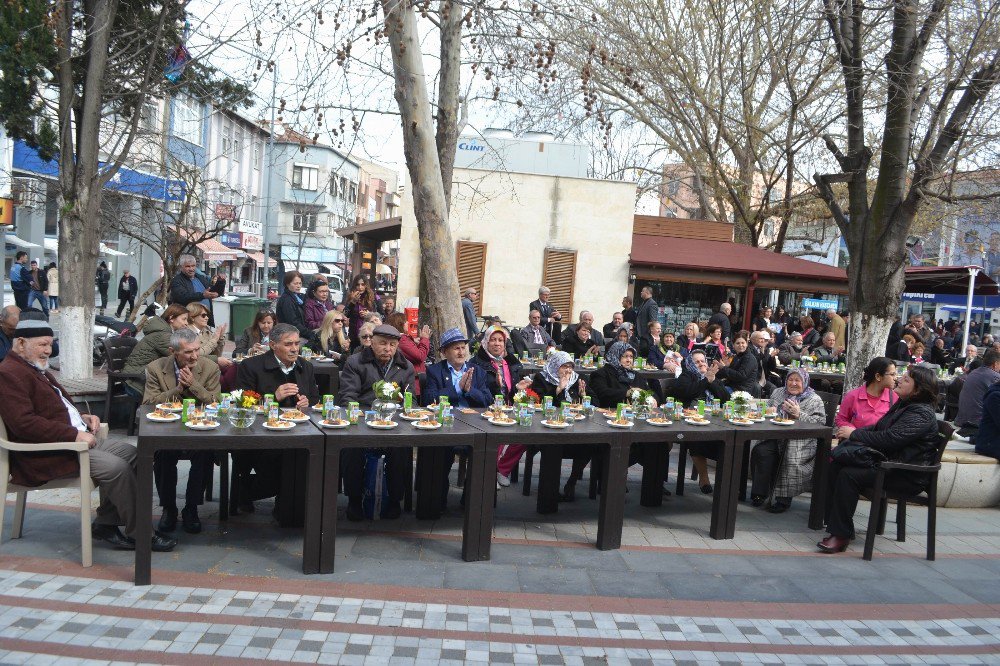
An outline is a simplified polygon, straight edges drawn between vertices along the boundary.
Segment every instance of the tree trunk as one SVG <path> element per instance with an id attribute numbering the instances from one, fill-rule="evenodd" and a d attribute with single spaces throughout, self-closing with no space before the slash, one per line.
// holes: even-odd
<path id="1" fill-rule="evenodd" d="M 93 277 L 97 266 L 99 239 L 98 224 L 90 222 L 99 218 L 101 190 L 81 187 L 76 189 L 79 198 L 68 207 L 63 207 L 64 212 L 60 221 L 59 264 L 61 273 L 76 279 L 63 280 L 60 286 L 61 320 L 60 336 L 62 340 L 60 352 L 60 374 L 62 378 L 75 380 L 89 378 L 93 375 L 92 336 L 95 304 Z"/>
<path id="2" fill-rule="evenodd" d="M 452 181 L 457 142 L 460 131 L 459 122 L 460 100 L 461 50 L 462 26 L 464 6 L 453 0 L 443 0 L 440 4 L 441 10 L 440 67 L 437 106 L 436 143 L 442 182 L 446 204 L 450 210 Z"/>
<path id="3" fill-rule="evenodd" d="M 448 224 L 448 207 L 441 172 L 416 20 L 412 7 L 404 0 L 386 0 L 383 4 L 385 23 L 391 47 L 395 81 L 395 96 L 402 118 L 405 159 L 410 177 L 415 215 L 417 219 L 421 261 L 421 283 L 427 286 L 426 294 L 422 293 L 420 307 L 425 321 L 439 334 L 447 328 L 460 327 L 462 322 L 454 246 Z"/>
<path id="4" fill-rule="evenodd" d="M 844 393 L 861 385 L 863 372 L 869 361 L 876 357 L 885 356 L 888 334 L 895 317 L 883 317 L 867 314 L 854 310 L 851 315 L 848 335 L 847 350 L 848 359 L 844 388 Z"/>

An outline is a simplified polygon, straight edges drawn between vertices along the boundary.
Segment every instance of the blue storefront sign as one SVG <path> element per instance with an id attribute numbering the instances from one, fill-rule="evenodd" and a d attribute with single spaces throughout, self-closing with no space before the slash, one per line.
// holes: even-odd
<path id="1" fill-rule="evenodd" d="M 240 232 L 222 232 L 218 238 L 221 244 L 227 247 L 238 249 L 242 248 L 242 240 Z"/>
<path id="2" fill-rule="evenodd" d="M 107 189 L 160 201 L 183 201 L 186 193 L 186 185 L 182 180 L 167 179 L 127 168 L 122 166 L 107 183 Z M 48 178 L 57 179 L 59 175 L 58 162 L 42 159 L 36 150 L 27 145 L 24 141 L 16 140 L 14 144 L 13 169 Z M 106 168 L 106 164 L 102 162 L 100 168 Z"/>
<path id="3" fill-rule="evenodd" d="M 836 310 L 838 306 L 838 302 L 835 300 L 831 300 L 812 298 L 806 298 L 802 300 L 801 307 L 805 309 L 825 310 L 832 309 Z"/>

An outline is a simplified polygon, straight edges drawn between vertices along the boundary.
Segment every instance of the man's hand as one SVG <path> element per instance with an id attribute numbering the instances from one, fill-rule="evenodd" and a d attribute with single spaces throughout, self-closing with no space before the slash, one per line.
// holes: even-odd
<path id="1" fill-rule="evenodd" d="M 561 313 L 558 311 L 554 311 L 551 317 L 551 319 L 556 321 L 560 321 L 562 317 Z"/>
<path id="2" fill-rule="evenodd" d="M 297 384 L 289 382 L 281 385 L 275 389 L 275 399 L 278 401 L 282 401 L 288 397 L 298 395 L 299 391 Z"/>
<path id="3" fill-rule="evenodd" d="M 83 420 L 91 432 L 96 434 L 100 428 L 100 419 L 97 415 L 85 414 L 81 415 Z"/>
<path id="4" fill-rule="evenodd" d="M 88 448 L 94 448 L 97 442 L 96 438 L 92 433 L 88 432 L 78 432 L 78 433 L 74 441 L 79 442 L 85 442 L 88 444 Z"/>
<path id="5" fill-rule="evenodd" d="M 233 361 L 220 355 L 217 359 L 217 363 L 220 369 L 225 369 L 232 365 Z"/>
<path id="6" fill-rule="evenodd" d="M 464 372 L 459 382 L 459 386 L 462 391 L 466 393 L 471 390 L 474 370 L 473 368 L 470 368 Z"/>
<path id="7" fill-rule="evenodd" d="M 202 292 L 202 294 L 203 298 L 211 300 L 217 298 L 219 294 L 215 292 L 206 290 Z"/>
<path id="8" fill-rule="evenodd" d="M 705 373 L 706 378 L 711 382 L 715 382 L 717 372 L 720 367 L 717 361 L 714 361 L 707 369 Z"/>
<path id="9" fill-rule="evenodd" d="M 185 388 L 189 388 L 194 381 L 194 376 L 192 372 L 189 367 L 183 367 L 179 372 L 178 382 L 181 387 Z"/>
<path id="10" fill-rule="evenodd" d="M 309 407 L 309 400 L 307 396 L 300 393 L 296 402 L 296 408 L 300 411 L 306 412 Z"/>
<path id="11" fill-rule="evenodd" d="M 594 355 L 598 355 L 599 353 L 599 347 L 596 345 L 592 345 L 587 351 L 588 354 Z"/>
<path id="12" fill-rule="evenodd" d="M 522 391 L 531 387 L 532 381 L 530 378 L 524 378 L 515 385 L 516 389 Z"/>

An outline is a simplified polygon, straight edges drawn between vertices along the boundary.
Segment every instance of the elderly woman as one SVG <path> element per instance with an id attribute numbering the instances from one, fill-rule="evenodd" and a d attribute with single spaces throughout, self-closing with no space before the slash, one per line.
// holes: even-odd
<path id="1" fill-rule="evenodd" d="M 662 334 L 657 344 L 651 346 L 647 354 L 646 359 L 650 366 L 655 368 L 669 371 L 678 374 L 683 358 L 680 352 L 680 347 L 675 341 L 675 337 L 673 332 L 667 331 Z"/>
<path id="2" fill-rule="evenodd" d="M 261 310 L 255 316 L 253 323 L 243 331 L 242 335 L 236 343 L 233 354 L 238 355 L 254 354 L 266 352 L 269 347 L 270 333 L 276 323 L 274 313 L 269 310 Z"/>
<path id="3" fill-rule="evenodd" d="M 366 323 L 361 325 L 358 335 L 359 342 L 356 346 L 352 346 L 352 355 L 364 350 L 366 348 L 371 346 L 373 337 L 373 333 L 376 326 L 371 323 Z"/>
<path id="4" fill-rule="evenodd" d="M 690 322 L 685 325 L 684 331 L 677 339 L 680 353 L 684 356 L 688 355 L 693 347 L 699 340 L 699 328 L 697 322 Z"/>
<path id="5" fill-rule="evenodd" d="M 869 362 L 863 373 L 864 384 L 844 395 L 834 422 L 837 427 L 846 426 L 857 428 L 872 426 L 889 411 L 893 401 L 893 389 L 896 383 L 897 371 L 893 361 L 885 357 L 876 357 Z"/>
<path id="6" fill-rule="evenodd" d="M 527 388 L 532 384 L 530 379 L 519 379 L 522 368 L 522 364 L 516 355 L 507 353 L 508 332 L 503 327 L 494 325 L 488 328 L 484 333 L 484 342 L 473 357 L 471 363 L 480 367 L 486 372 L 487 384 L 491 396 L 502 395 L 506 403 L 510 404 L 516 392 Z M 509 444 L 499 447 L 497 465 L 497 482 L 503 487 L 510 486 L 510 473 L 518 464 L 525 450 L 525 446 L 518 444 Z"/>
<path id="7" fill-rule="evenodd" d="M 564 403 L 579 402 L 586 389 L 586 382 L 576 373 L 573 357 L 565 351 L 556 351 L 549 358 L 544 368 L 534 376 L 530 388 L 544 401 L 546 396 L 551 397 L 553 405 L 558 409 Z M 574 458 L 574 471 L 565 486 L 561 499 L 565 501 L 573 501 L 575 485 L 579 477 L 574 475 L 577 468 L 577 458 L 583 461 L 583 468 L 592 456 L 592 447 L 589 445 L 563 446 L 563 455 Z"/>
<path id="8" fill-rule="evenodd" d="M 606 343 L 606 350 L 619 341 L 631 344 L 633 340 L 633 334 L 632 325 L 627 322 L 623 322 L 608 339 Z"/>
<path id="9" fill-rule="evenodd" d="M 223 324 L 213 331 L 209 324 L 210 314 L 208 308 L 198 301 L 187 304 L 189 328 L 197 334 L 201 342 L 200 355 L 218 363 L 223 370 L 232 362 L 227 359 L 221 358 L 221 354 L 224 349 L 227 325 Z"/>
<path id="10" fill-rule="evenodd" d="M 324 317 L 318 329 L 309 342 L 310 348 L 317 353 L 333 359 L 341 369 L 350 355 L 350 344 L 344 332 L 344 324 L 346 320 L 346 316 L 335 310 L 330 310 Z"/>
<path id="11" fill-rule="evenodd" d="M 812 439 L 786 441 L 772 440 L 761 441 L 753 448 L 751 456 L 751 472 L 752 476 L 751 499 L 753 506 L 762 506 L 769 496 L 773 496 L 768 512 L 781 513 L 791 507 L 792 498 L 811 487 L 817 441 Z M 809 385 L 809 375 L 804 367 L 789 369 L 784 388 L 775 389 L 769 400 L 769 408 L 777 408 L 779 416 L 800 421 L 822 424 L 826 419 L 824 402 Z"/>
<path id="12" fill-rule="evenodd" d="M 890 460 L 909 464 L 928 465 L 935 462 L 938 443 L 938 428 L 935 410 L 937 399 L 937 380 L 934 372 L 927 367 L 912 367 L 900 379 L 895 392 L 898 399 L 889 410 L 875 425 L 862 428 L 847 426 L 838 427 L 835 434 L 842 442 L 864 445 L 882 452 Z M 822 552 L 835 553 L 844 551 L 855 536 L 853 517 L 862 490 L 874 484 L 876 469 L 843 465 L 833 460 L 830 468 L 827 507 L 827 525 L 830 535 L 816 544 Z M 896 469 L 885 476 L 885 488 L 899 492 L 921 492 L 927 485 L 928 475 Z"/>
<path id="13" fill-rule="evenodd" d="M 304 314 L 304 298 L 300 293 L 302 286 L 302 275 L 297 271 L 290 271 L 285 273 L 283 282 L 285 289 L 284 293 L 277 300 L 275 310 L 278 323 L 285 323 L 295 326 L 302 339 L 308 339 L 312 332 L 306 324 Z"/>
<path id="14" fill-rule="evenodd" d="M 139 374 L 144 373 L 147 366 L 150 362 L 169 355 L 169 343 L 172 332 L 188 326 L 188 312 L 186 307 L 175 303 L 170 305 L 159 317 L 152 317 L 147 320 L 143 328 L 143 337 L 132 350 L 125 363 L 124 372 Z M 144 380 L 130 380 L 127 385 L 131 389 L 132 394 L 141 401 L 144 393 Z"/>
<path id="15" fill-rule="evenodd" d="M 720 367 L 717 376 L 724 381 L 726 386 L 732 391 L 746 391 L 756 398 L 761 396 L 761 388 L 759 382 L 760 368 L 757 358 L 749 349 L 749 342 L 745 331 L 738 333 L 732 344 L 733 345 L 734 355 L 727 365 Z"/>
<path id="16" fill-rule="evenodd" d="M 319 329 L 327 313 L 334 309 L 334 305 L 329 299 L 330 290 L 328 284 L 324 281 L 316 281 L 311 282 L 306 293 L 304 309 L 304 318 L 307 328 L 314 331 Z"/>
<path id="17" fill-rule="evenodd" d="M 687 407 L 696 407 L 698 401 L 717 398 L 724 401 L 729 399 L 729 392 L 717 375 L 721 365 L 717 360 L 709 364 L 703 351 L 696 349 L 685 357 L 681 372 L 672 389 L 673 396 Z M 711 494 L 713 489 L 708 476 L 707 457 L 714 455 L 718 444 L 712 442 L 688 444 L 688 448 L 699 477 L 699 487 L 704 494 Z"/>

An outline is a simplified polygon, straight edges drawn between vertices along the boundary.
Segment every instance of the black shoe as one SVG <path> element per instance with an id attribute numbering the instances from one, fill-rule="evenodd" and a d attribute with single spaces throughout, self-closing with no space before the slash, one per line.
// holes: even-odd
<path id="1" fill-rule="evenodd" d="M 357 500 L 350 500 L 346 512 L 346 516 L 349 521 L 356 522 L 362 522 L 365 518 L 362 504 L 360 499 Z"/>
<path id="2" fill-rule="evenodd" d="M 575 482 L 569 480 L 565 485 L 562 493 L 559 498 L 559 501 L 564 502 L 571 502 L 575 501 Z"/>
<path id="3" fill-rule="evenodd" d="M 192 534 L 199 534 L 202 530 L 202 526 L 196 507 L 185 507 L 185 509 L 181 512 L 182 526 L 185 532 Z"/>
<path id="4" fill-rule="evenodd" d="M 176 528 L 178 513 L 178 509 L 175 507 L 163 507 L 162 513 L 159 521 L 157 527 L 159 531 L 167 533 L 173 532 Z"/>
<path id="5" fill-rule="evenodd" d="M 709 483 L 700 486 L 700 489 L 703 494 L 709 495 L 713 493 L 713 486 Z"/>
<path id="6" fill-rule="evenodd" d="M 787 511 L 790 507 L 791 503 L 791 499 L 787 498 L 775 498 L 771 505 L 767 510 L 771 513 L 778 514 Z"/>
<path id="7" fill-rule="evenodd" d="M 401 515 L 401 510 L 400 503 L 391 501 L 382 507 L 380 515 L 382 519 L 398 519 Z"/>
<path id="8" fill-rule="evenodd" d="M 668 488 L 668 486 L 665 482 L 662 487 L 662 493 L 664 496 L 668 496 L 668 497 L 672 495 L 671 491 Z"/>
<path id="9" fill-rule="evenodd" d="M 95 523 L 92 527 L 92 539 L 101 540 L 111 544 L 115 549 L 130 550 L 135 550 L 135 544 L 134 540 L 124 535 L 117 526 L 99 525 Z"/>
<path id="10" fill-rule="evenodd" d="M 151 544 L 151 550 L 154 552 L 167 552 L 172 550 L 177 544 L 177 540 L 154 531 Z M 134 548 L 134 540 L 133 542 L 133 550 Z"/>
<path id="11" fill-rule="evenodd" d="M 766 497 L 757 495 L 753 495 L 751 498 L 751 503 L 753 507 L 759 507 L 763 505 L 766 500 Z"/>

